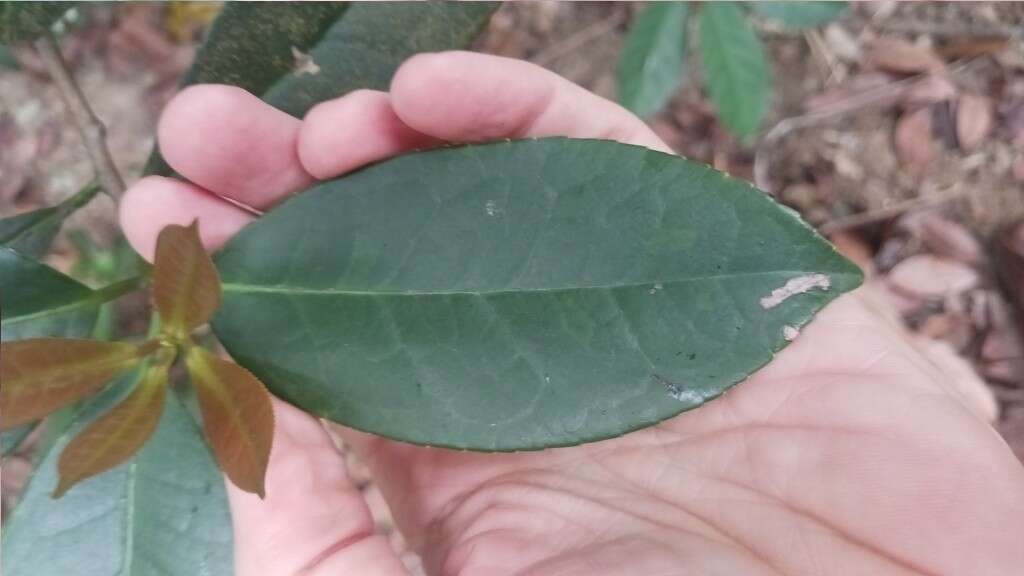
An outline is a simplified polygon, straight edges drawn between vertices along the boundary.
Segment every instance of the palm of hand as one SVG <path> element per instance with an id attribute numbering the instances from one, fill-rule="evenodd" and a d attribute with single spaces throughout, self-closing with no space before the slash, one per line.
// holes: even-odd
<path id="1" fill-rule="evenodd" d="M 1008 574 L 1024 565 L 1024 548 L 1015 544 L 1024 530 L 1024 471 L 992 430 L 969 411 L 928 363 L 854 295 L 836 300 L 767 368 L 711 404 L 623 438 L 578 447 L 523 454 L 473 454 L 409 446 L 344 429 L 343 436 L 368 462 L 403 531 L 422 554 L 429 573 L 477 575 L 704 574 Z M 529 64 L 487 56 L 455 53 L 416 57 L 398 72 L 390 93 L 358 92 L 312 110 L 302 125 L 245 94 L 224 87 L 200 87 L 178 96 L 161 121 L 160 144 L 171 165 L 198 185 L 149 177 L 134 185 L 121 204 L 125 235 L 147 256 L 162 225 L 200 219 L 204 241 L 214 248 L 252 218 L 209 191 L 262 208 L 318 178 L 332 177 L 372 161 L 435 142 L 547 135 L 606 138 L 667 149 L 644 125 L 618 107 Z M 406 572 L 383 539 L 375 535 L 367 506 L 316 421 L 281 403 L 267 483 L 266 502 L 229 487 L 235 531 L 238 574 L 402 574 Z"/>

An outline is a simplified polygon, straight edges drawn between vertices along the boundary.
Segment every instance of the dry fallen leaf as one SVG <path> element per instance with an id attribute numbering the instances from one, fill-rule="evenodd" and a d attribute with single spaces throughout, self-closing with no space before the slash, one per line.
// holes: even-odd
<path id="1" fill-rule="evenodd" d="M 958 101 L 956 116 L 956 130 L 958 143 L 963 150 L 968 151 L 972 150 L 983 142 L 992 128 L 993 114 L 990 98 L 975 94 L 962 94 Z"/>
<path id="2" fill-rule="evenodd" d="M 975 287 L 979 281 L 979 275 L 973 268 L 958 262 L 928 254 L 919 254 L 910 257 L 896 265 L 889 273 L 887 279 L 893 287 L 912 296 L 925 297 L 940 297 L 960 293 Z"/>
<path id="3" fill-rule="evenodd" d="M 893 38 L 880 38 L 871 43 L 867 56 L 867 60 L 869 64 L 878 69 L 905 74 L 912 74 L 928 72 L 937 72 L 944 69 L 946 63 L 931 49 L 913 44 L 904 40 Z"/>
<path id="4" fill-rule="evenodd" d="M 957 88 L 948 76 L 940 74 L 931 74 L 910 86 L 903 95 L 903 104 L 908 107 L 915 107 L 919 105 L 927 105 L 954 99 L 957 94 Z"/>
<path id="5" fill-rule="evenodd" d="M 894 137 L 894 144 L 897 155 L 907 170 L 913 174 L 918 175 L 924 171 L 934 158 L 935 150 L 932 134 L 932 116 L 930 108 L 922 108 L 915 111 L 903 114 L 897 122 Z"/>
<path id="6" fill-rule="evenodd" d="M 934 212 L 922 212 L 907 222 L 909 226 L 931 252 L 939 256 L 949 258 L 966 264 L 977 265 L 985 261 L 985 255 L 981 243 L 972 233 L 959 223 L 944 217 Z"/>

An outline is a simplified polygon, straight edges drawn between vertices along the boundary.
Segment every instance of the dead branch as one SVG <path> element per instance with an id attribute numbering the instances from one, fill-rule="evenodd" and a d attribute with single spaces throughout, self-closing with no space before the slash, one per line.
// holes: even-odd
<path id="1" fill-rule="evenodd" d="M 59 92 L 63 101 L 74 121 L 89 155 L 97 179 L 107 194 L 116 200 L 120 198 L 125 189 L 124 181 L 115 164 L 106 142 L 106 128 L 93 111 L 81 89 L 75 81 L 55 39 L 50 35 L 45 35 L 35 42 L 35 46 Z"/>
<path id="2" fill-rule="evenodd" d="M 619 10 L 609 17 L 598 21 L 572 34 L 561 41 L 550 46 L 533 57 L 531 61 L 540 66 L 547 66 L 582 47 L 592 41 L 610 32 L 624 22 L 626 15 L 623 11 Z"/>

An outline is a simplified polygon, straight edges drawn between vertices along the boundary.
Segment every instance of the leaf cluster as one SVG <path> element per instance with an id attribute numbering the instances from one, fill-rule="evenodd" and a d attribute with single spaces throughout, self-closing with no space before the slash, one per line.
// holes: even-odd
<path id="1" fill-rule="evenodd" d="M 774 21 L 789 29 L 799 29 L 817 26 L 839 17 L 846 7 L 846 2 L 811 1 L 807 2 L 773 1 L 737 2 L 706 2 L 694 7 L 683 1 L 652 2 L 636 17 L 627 36 L 617 69 L 618 98 L 623 105 L 640 116 L 649 116 L 664 107 L 686 77 L 685 63 L 691 19 L 697 19 L 698 45 L 709 95 L 726 126 L 739 137 L 749 137 L 757 131 L 768 107 L 772 91 L 770 70 L 766 60 L 764 47 L 753 28 L 745 10 Z"/>
<path id="2" fill-rule="evenodd" d="M 153 274 L 152 301 L 162 321 L 157 336 L 140 343 L 64 338 L 34 338 L 0 343 L 0 404 L 3 408 L 0 430 L 16 429 L 102 390 L 111 380 L 133 369 L 141 370 L 141 378 L 127 397 L 84 429 L 64 449 L 58 462 L 59 480 L 54 496 L 58 498 L 78 482 L 121 464 L 139 450 L 156 429 L 162 415 L 172 363 L 182 356 L 197 395 L 207 437 L 223 470 L 236 485 L 249 492 L 264 495 L 264 477 L 273 434 L 273 414 L 269 395 L 261 383 L 244 368 L 216 356 L 193 342 L 192 333 L 210 320 L 221 304 L 221 286 L 214 264 L 201 245 L 197 223 L 187 227 L 172 225 L 163 228 L 158 238 Z"/>

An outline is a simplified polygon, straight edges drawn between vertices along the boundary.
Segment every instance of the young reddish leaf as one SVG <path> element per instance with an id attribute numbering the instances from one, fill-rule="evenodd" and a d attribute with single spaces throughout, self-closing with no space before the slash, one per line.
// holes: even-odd
<path id="1" fill-rule="evenodd" d="M 221 303 L 221 286 L 214 264 L 201 243 L 196 222 L 189 226 L 169 225 L 163 228 L 158 237 L 153 272 L 153 301 L 166 329 L 172 334 L 182 338 L 197 327 L 208 322 Z"/>
<path id="2" fill-rule="evenodd" d="M 186 355 L 187 369 L 196 389 L 207 437 L 223 470 L 235 485 L 246 491 L 264 496 L 264 479 L 273 436 L 274 418 L 269 394 L 261 382 L 247 370 L 236 364 L 221 359 L 199 347 L 191 346 Z"/>
<path id="3" fill-rule="evenodd" d="M 58 462 L 59 483 L 54 493 L 55 498 L 62 496 L 70 487 L 85 479 L 115 467 L 128 459 L 142 447 L 155 430 L 162 414 L 166 393 L 169 367 L 174 358 L 174 353 L 169 353 L 148 366 L 140 382 L 128 397 L 76 436 L 63 451 Z"/>
<path id="4" fill-rule="evenodd" d="M 86 340 L 41 338 L 0 343 L 0 430 L 10 429 L 24 423 L 33 421 L 100 389 L 113 377 L 135 365 L 158 346 L 154 341 L 139 345 L 129 343 Z"/>

